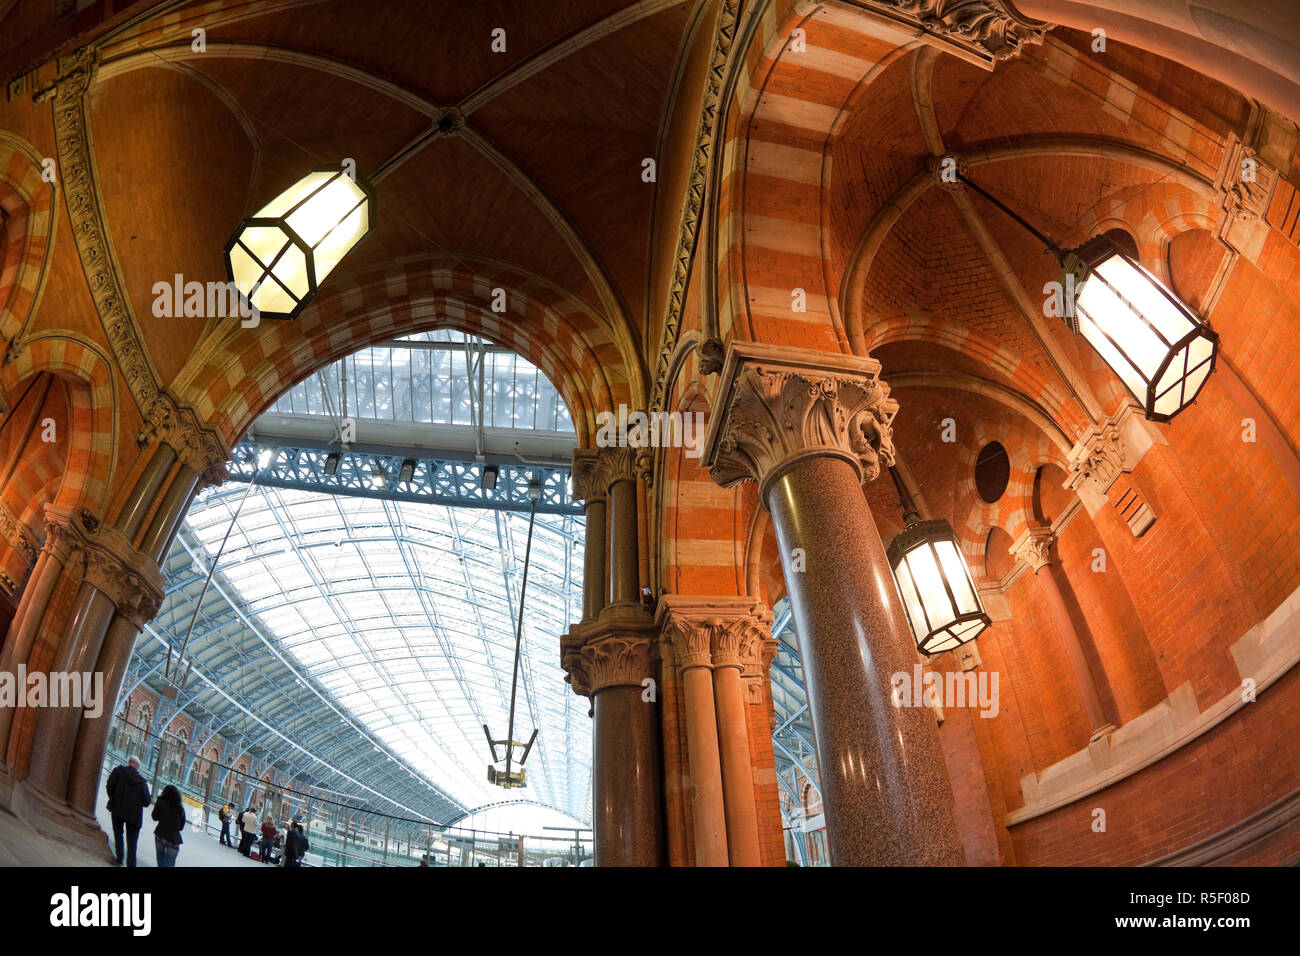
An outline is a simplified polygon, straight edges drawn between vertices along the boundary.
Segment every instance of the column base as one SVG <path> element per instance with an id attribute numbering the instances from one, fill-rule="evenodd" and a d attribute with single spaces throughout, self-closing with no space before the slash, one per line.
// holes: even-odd
<path id="1" fill-rule="evenodd" d="M 21 820 L 39 834 L 100 856 L 111 862 L 115 860 L 108 837 L 94 817 L 72 807 L 65 801 L 52 797 L 35 787 L 20 781 L 13 786 L 9 809 Z"/>

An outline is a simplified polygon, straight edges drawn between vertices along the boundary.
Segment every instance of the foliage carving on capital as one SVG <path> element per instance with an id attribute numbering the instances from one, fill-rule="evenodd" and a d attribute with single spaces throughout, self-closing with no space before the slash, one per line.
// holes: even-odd
<path id="1" fill-rule="evenodd" d="M 44 510 L 44 523 L 46 535 L 42 550 L 50 554 L 53 559 L 66 566 L 84 550 L 85 543 L 90 533 L 83 526 L 79 517 L 70 510 L 54 505 L 47 505 Z"/>
<path id="2" fill-rule="evenodd" d="M 672 595 L 663 602 L 659 620 L 663 641 L 670 645 L 672 658 L 680 671 L 696 667 L 736 667 L 746 675 L 760 673 L 764 642 L 769 640 L 773 617 L 771 611 L 757 604 L 746 603 L 742 600 L 721 598 L 711 599 L 676 598 Z"/>
<path id="3" fill-rule="evenodd" d="M 1052 550 L 1056 541 L 1056 535 L 1049 526 L 1039 528 L 1029 528 L 1019 537 L 1010 550 L 1012 555 L 1026 564 L 1035 574 L 1050 563 L 1052 558 Z"/>
<path id="4" fill-rule="evenodd" d="M 581 652 L 582 664 L 588 676 L 588 685 L 593 694 L 610 687 L 621 686 L 641 686 L 646 679 L 653 676 L 652 649 L 651 637 L 646 634 L 625 635 L 613 634 L 585 643 Z"/>
<path id="5" fill-rule="evenodd" d="M 589 503 L 606 499 L 608 485 L 598 452 L 590 449 L 576 449 L 574 453 L 571 473 L 574 499 Z"/>
<path id="6" fill-rule="evenodd" d="M 109 597 L 124 616 L 141 626 L 155 615 L 163 599 L 164 583 L 159 569 L 149 558 L 133 548 L 125 537 L 115 530 L 106 528 L 84 539 L 83 548 L 85 564 L 84 580 Z"/>
<path id="7" fill-rule="evenodd" d="M 838 454 L 857 464 L 862 481 L 875 480 L 882 468 L 893 464 L 892 422 L 898 406 L 878 377 L 879 365 L 875 361 L 749 344 L 733 345 L 723 372 L 721 413 L 712 420 L 706 440 L 705 462 L 714 480 L 724 488 L 749 479 L 762 482 L 787 460 L 801 453 L 820 450 Z"/>

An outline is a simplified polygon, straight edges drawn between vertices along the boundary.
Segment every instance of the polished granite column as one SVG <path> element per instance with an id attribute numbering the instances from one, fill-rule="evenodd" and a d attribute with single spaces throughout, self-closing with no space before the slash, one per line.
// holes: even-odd
<path id="1" fill-rule="evenodd" d="M 653 694 L 648 692 L 647 680 L 655 670 L 652 658 L 654 634 L 648 620 L 619 621 L 617 612 L 587 633 L 581 652 L 582 665 L 593 702 L 593 837 L 596 866 L 660 866 L 664 864 L 663 791 L 658 708 Z"/>
<path id="2" fill-rule="evenodd" d="M 609 522 L 609 605 L 640 605 L 639 577 L 640 569 L 638 538 L 639 526 L 637 510 L 638 496 L 635 468 L 635 448 L 609 448 L 600 451 L 608 480 Z"/>
<path id="3" fill-rule="evenodd" d="M 1115 723 L 1108 716 L 1099 691 L 1097 680 L 1089 663 L 1084 648 L 1084 637 L 1079 624 L 1071 613 L 1057 575 L 1062 572 L 1058 562 L 1053 560 L 1056 537 L 1050 527 L 1028 528 L 1011 547 L 1011 553 L 1028 566 L 1041 586 L 1043 595 L 1056 623 L 1083 703 L 1090 728 L 1090 740 L 1096 740 L 1115 730 Z"/>
<path id="4" fill-rule="evenodd" d="M 597 866 L 659 866 L 664 864 L 664 800 L 659 702 L 654 690 L 658 663 L 654 658 L 656 630 L 640 602 L 637 491 L 633 449 L 617 447 L 575 453 L 574 490 L 590 501 L 602 496 L 609 502 L 607 565 L 587 565 L 585 598 L 594 618 L 575 625 L 561 639 L 561 658 L 573 691 L 592 699 L 593 737 L 593 834 Z M 606 534 L 589 535 L 586 560 L 593 561 Z"/>
<path id="5" fill-rule="evenodd" d="M 831 861 L 836 865 L 960 865 L 964 860 L 944 758 L 933 716 L 924 708 L 895 708 L 891 700 L 891 675 L 911 672 L 916 652 L 881 541 L 860 486 L 893 461 L 891 422 L 897 406 L 878 379 L 879 363 L 869 359 L 733 341 L 723 368 L 705 445 L 704 465 L 724 488 L 750 479 L 759 483 L 759 501 L 771 512 L 797 635 L 816 744 Z"/>

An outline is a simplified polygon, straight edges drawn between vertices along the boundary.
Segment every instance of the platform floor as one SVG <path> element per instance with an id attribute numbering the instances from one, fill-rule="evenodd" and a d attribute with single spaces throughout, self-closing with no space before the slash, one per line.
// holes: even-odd
<path id="1" fill-rule="evenodd" d="M 78 848 L 38 834 L 6 810 L 0 809 L 0 867 L 60 866 L 77 867 L 105 867 L 113 865 L 110 861 Z M 187 826 L 182 847 L 177 859 L 177 867 L 272 867 L 243 857 L 234 849 L 222 846 L 217 836 L 200 832 L 192 826 Z M 154 868 L 156 861 L 153 834 L 154 824 L 147 809 L 137 848 L 137 866 Z M 105 806 L 106 797 L 101 786 L 96 815 L 111 844 L 111 819 Z M 192 825 L 194 812 L 188 805 L 186 811 Z"/>

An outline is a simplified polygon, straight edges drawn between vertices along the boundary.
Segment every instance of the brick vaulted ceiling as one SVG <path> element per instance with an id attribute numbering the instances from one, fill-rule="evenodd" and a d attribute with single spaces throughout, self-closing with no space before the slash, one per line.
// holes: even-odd
<path id="1" fill-rule="evenodd" d="M 415 256 L 492 261 L 575 296 L 637 341 L 644 317 L 656 187 L 641 178 L 644 158 L 664 162 L 661 142 L 695 4 L 662 0 L 549 0 L 545 3 L 480 2 L 450 5 L 421 0 L 285 2 L 255 5 L 231 2 L 175 5 L 105 45 L 91 96 L 91 123 L 101 194 L 137 316 L 148 316 L 153 283 L 179 272 L 200 280 L 225 278 L 221 249 L 236 224 L 315 165 L 352 158 L 364 175 L 411 148 L 377 187 L 378 226 L 334 278 Z M 152 329 L 147 337 L 165 379 L 178 370 L 194 334 Z M 505 29 L 505 52 L 492 51 L 493 29 Z M 205 29 L 206 51 L 195 51 L 191 30 Z M 452 134 L 428 135 L 448 116 Z M 138 210 L 162 210 L 167 216 L 143 219 Z"/>

